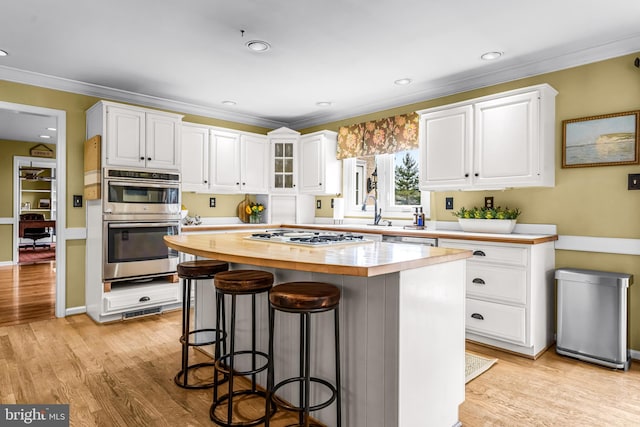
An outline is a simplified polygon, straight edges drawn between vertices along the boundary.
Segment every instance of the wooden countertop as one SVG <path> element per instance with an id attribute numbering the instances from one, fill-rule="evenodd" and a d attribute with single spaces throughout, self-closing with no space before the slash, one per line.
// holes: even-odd
<path id="1" fill-rule="evenodd" d="M 184 234 L 177 236 L 165 236 L 164 240 L 168 246 L 176 250 L 200 256 L 230 262 L 293 270 L 366 277 L 374 276 L 463 259 L 471 257 L 471 251 L 396 243 L 370 242 L 313 247 L 250 240 L 246 238 L 252 233 L 238 233 Z"/>
<path id="2" fill-rule="evenodd" d="M 554 234 L 519 234 L 515 233 L 509 234 L 473 233 L 450 230 L 426 230 L 405 229 L 401 227 L 371 226 L 318 224 L 231 224 L 227 225 L 218 225 L 182 226 L 183 232 L 222 231 L 235 230 L 268 229 L 279 228 L 312 229 L 349 232 L 382 235 L 456 239 L 489 242 L 527 244 L 539 244 L 558 240 L 558 236 Z"/>

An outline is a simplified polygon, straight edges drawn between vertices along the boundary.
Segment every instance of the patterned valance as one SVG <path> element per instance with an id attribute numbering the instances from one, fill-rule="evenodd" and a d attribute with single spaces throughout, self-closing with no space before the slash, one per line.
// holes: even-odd
<path id="1" fill-rule="evenodd" d="M 337 158 L 341 159 L 353 157 L 392 153 L 418 148 L 418 128 L 419 118 L 416 112 L 404 115 L 400 115 L 339 128 L 338 139 Z"/>

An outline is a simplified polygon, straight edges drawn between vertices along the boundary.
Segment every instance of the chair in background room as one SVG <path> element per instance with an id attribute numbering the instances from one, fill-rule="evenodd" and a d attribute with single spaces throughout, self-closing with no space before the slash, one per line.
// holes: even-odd
<path id="1" fill-rule="evenodd" d="M 37 228 L 27 228 L 25 229 L 22 237 L 26 239 L 31 239 L 33 242 L 32 248 L 35 250 L 37 246 L 49 248 L 51 247 L 49 243 L 36 245 L 37 240 L 39 240 L 51 237 L 51 235 L 44 226 Z M 29 213 L 25 214 L 20 214 L 20 221 L 37 220 L 44 220 L 44 215 L 35 213 Z"/>

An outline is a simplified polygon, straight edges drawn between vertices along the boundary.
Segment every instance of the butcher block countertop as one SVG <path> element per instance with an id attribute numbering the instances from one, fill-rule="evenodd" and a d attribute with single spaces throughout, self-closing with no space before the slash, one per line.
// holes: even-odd
<path id="1" fill-rule="evenodd" d="M 284 269 L 343 275 L 368 277 L 391 273 L 463 259 L 471 257 L 471 251 L 418 245 L 410 245 L 398 243 L 374 242 L 351 243 L 317 247 L 313 247 L 249 240 L 251 231 L 234 233 L 217 233 L 185 234 L 164 237 L 166 244 L 176 250 L 200 256 L 229 262 Z"/>

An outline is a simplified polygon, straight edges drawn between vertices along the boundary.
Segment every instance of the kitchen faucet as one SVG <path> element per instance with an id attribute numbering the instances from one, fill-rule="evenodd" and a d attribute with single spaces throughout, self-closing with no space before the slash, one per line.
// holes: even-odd
<path id="1" fill-rule="evenodd" d="M 365 199 L 362 205 L 362 211 L 366 211 L 367 201 L 370 198 L 372 198 L 374 202 L 374 225 L 379 225 L 379 223 L 381 219 L 381 213 L 382 209 L 378 209 L 377 199 L 376 197 L 372 195 L 368 195 Z"/>

